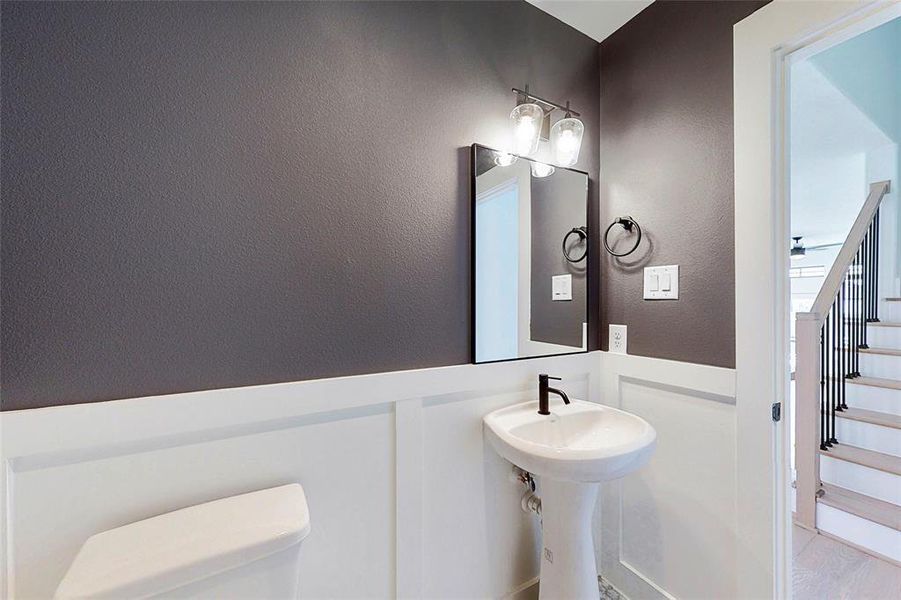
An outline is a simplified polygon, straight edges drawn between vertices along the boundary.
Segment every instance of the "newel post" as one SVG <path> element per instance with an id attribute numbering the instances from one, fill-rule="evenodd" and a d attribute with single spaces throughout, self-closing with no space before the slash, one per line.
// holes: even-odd
<path id="1" fill-rule="evenodd" d="M 821 484 L 819 474 L 820 412 L 820 333 L 822 322 L 816 313 L 796 313 L 795 422 L 796 513 L 795 520 L 797 524 L 812 530 L 816 528 L 816 500 Z"/>

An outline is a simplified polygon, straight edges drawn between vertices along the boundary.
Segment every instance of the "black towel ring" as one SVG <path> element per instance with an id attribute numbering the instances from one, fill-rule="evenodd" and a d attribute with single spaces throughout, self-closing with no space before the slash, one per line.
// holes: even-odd
<path id="1" fill-rule="evenodd" d="M 572 263 L 577 263 L 583 260 L 587 257 L 588 250 L 587 245 L 584 252 L 580 257 L 576 258 L 571 257 L 567 248 L 567 242 L 570 236 L 574 234 L 578 235 L 580 242 L 587 239 L 587 227 L 584 226 L 580 227 L 574 228 L 567 233 L 563 239 L 562 248 L 565 259 Z"/>
<path id="2" fill-rule="evenodd" d="M 615 257 L 624 257 L 634 252 L 638 247 L 641 241 L 642 235 L 642 230 L 635 220 L 628 216 L 618 217 L 606 228 L 603 240 L 604 246 L 608 253 Z M 621 225 L 626 231 L 631 231 L 634 226 L 637 231 L 637 238 L 632 248 L 624 253 L 617 253 L 612 250 L 608 242 L 608 236 L 611 229 L 617 224 Z"/>

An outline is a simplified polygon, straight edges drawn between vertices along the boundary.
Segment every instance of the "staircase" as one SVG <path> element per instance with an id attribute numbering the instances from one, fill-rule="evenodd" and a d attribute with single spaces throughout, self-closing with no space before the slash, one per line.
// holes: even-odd
<path id="1" fill-rule="evenodd" d="M 822 496 L 818 498 L 817 517 L 818 528 L 880 556 L 901 562 L 901 299 L 885 299 L 882 305 L 886 320 L 866 324 L 868 349 L 860 349 L 859 377 L 846 379 L 846 409 L 836 412 L 835 436 L 839 442 L 827 450 L 820 450 L 820 476 L 822 483 Z"/>
<path id="2" fill-rule="evenodd" d="M 797 399 L 796 412 L 797 522 L 805 527 L 832 535 L 877 556 L 901 564 L 901 298 L 886 298 L 878 296 L 879 204 L 888 189 L 888 182 L 871 186 L 871 193 L 810 313 L 797 314 Z"/>

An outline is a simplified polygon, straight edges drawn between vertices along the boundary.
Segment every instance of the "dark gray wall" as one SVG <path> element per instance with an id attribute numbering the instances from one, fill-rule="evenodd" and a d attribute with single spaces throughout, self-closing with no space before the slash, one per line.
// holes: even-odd
<path id="1" fill-rule="evenodd" d="M 602 348 L 607 348 L 607 324 L 627 324 L 629 353 L 734 368 L 735 358 L 734 318 L 733 26 L 766 2 L 656 2 L 648 7 L 601 44 L 601 199 L 603 228 L 619 215 L 632 215 L 644 229 L 645 239 L 636 254 L 619 260 L 604 254 L 601 267 Z M 676 301 L 643 301 L 643 266 L 680 264 L 680 298 Z"/>
<path id="2" fill-rule="evenodd" d="M 469 362 L 469 145 L 475 141 L 497 146 L 504 139 L 515 86 L 530 85 L 536 92 L 571 102 L 585 115 L 585 146 L 578 166 L 598 179 L 598 44 L 526 3 L 244 3 L 94 3 L 2 2 L 2 324 L 0 345 L 2 406 L 5 410 Z M 592 183 L 592 212 L 597 215 L 596 189 Z"/>
<path id="3" fill-rule="evenodd" d="M 585 175 L 559 168 L 548 178 L 531 178 L 531 280 L 530 295 L 531 317 L 530 339 L 582 348 L 582 323 L 586 320 L 588 280 L 586 267 L 588 262 L 572 263 L 566 261 L 562 251 L 562 240 L 573 227 L 587 226 L 587 192 Z M 572 301 L 552 301 L 552 276 L 572 274 Z M 570 245 L 575 256 L 581 255 L 584 245 L 575 245 L 577 236 L 570 236 Z"/>

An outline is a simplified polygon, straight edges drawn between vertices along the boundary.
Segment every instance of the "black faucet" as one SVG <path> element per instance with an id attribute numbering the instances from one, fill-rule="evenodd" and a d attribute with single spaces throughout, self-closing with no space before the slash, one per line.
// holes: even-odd
<path id="1" fill-rule="evenodd" d="M 563 400 L 566 405 L 571 403 L 566 393 L 559 389 L 553 388 L 548 385 L 549 380 L 562 380 L 558 377 L 552 377 L 546 374 L 539 374 L 539 405 L 538 414 L 543 415 L 550 415 L 549 406 L 548 394 L 553 393 L 559 395 Z"/>

